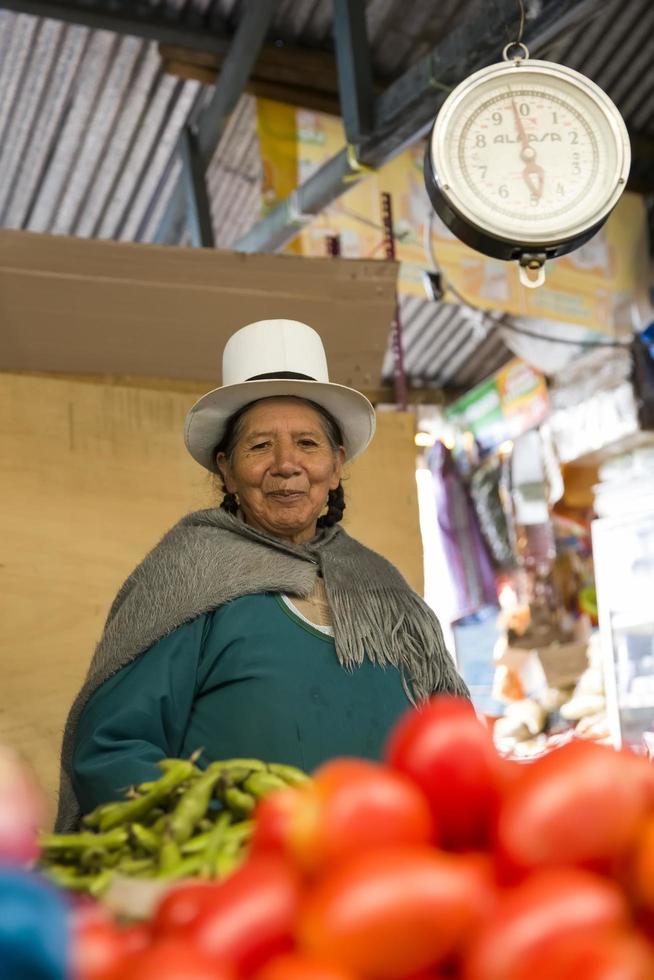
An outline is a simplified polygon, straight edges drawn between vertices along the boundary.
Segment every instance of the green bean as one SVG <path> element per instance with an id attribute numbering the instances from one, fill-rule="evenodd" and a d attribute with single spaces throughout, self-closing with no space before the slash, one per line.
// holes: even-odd
<path id="1" fill-rule="evenodd" d="M 181 853 L 179 845 L 169 832 L 165 832 L 159 854 L 159 869 L 164 872 L 176 866 L 182 859 Z"/>
<path id="2" fill-rule="evenodd" d="M 84 827 L 94 828 L 99 825 L 100 818 L 103 807 L 97 807 L 92 811 L 82 817 L 81 822 Z"/>
<path id="3" fill-rule="evenodd" d="M 100 830 L 104 831 L 129 822 L 138 821 L 180 784 L 188 779 L 196 770 L 192 763 L 185 760 L 162 760 L 161 766 L 166 770 L 164 776 L 156 782 L 146 794 L 136 799 L 114 804 L 100 816 L 99 824 Z M 163 762 L 175 764 L 163 767 Z"/>
<path id="4" fill-rule="evenodd" d="M 227 812 L 223 812 L 216 822 L 214 829 L 209 833 L 206 847 L 203 854 L 203 860 L 200 870 L 200 874 L 204 877 L 214 878 L 216 859 L 219 851 L 225 840 L 226 833 L 230 820 L 230 814 Z"/>
<path id="5" fill-rule="evenodd" d="M 222 786 L 233 786 L 242 783 L 252 772 L 261 770 L 253 770 L 250 768 L 238 766 L 223 770 L 218 770 L 220 773 L 220 782 Z"/>
<path id="6" fill-rule="evenodd" d="M 215 786 L 221 776 L 220 772 L 208 770 L 192 783 L 180 799 L 170 817 L 167 826 L 167 831 L 178 844 L 182 844 L 191 837 L 196 826 L 205 814 Z"/>
<path id="7" fill-rule="evenodd" d="M 311 781 L 310 777 L 301 770 L 293 766 L 277 763 L 268 763 L 267 767 L 270 772 L 278 776 L 289 785 L 300 785 Z"/>
<path id="8" fill-rule="evenodd" d="M 186 856 L 203 852 L 207 846 L 211 835 L 211 831 L 207 831 L 200 834 L 196 834 L 187 841 L 182 844 L 180 849 L 183 856 Z"/>
<path id="9" fill-rule="evenodd" d="M 42 833 L 39 839 L 42 848 L 47 851 L 64 851 L 77 852 L 91 848 L 95 849 L 110 850 L 123 846 L 127 842 L 128 836 L 127 830 L 117 827 L 105 833 L 84 832 L 68 834 L 58 834 Z"/>
<path id="10" fill-rule="evenodd" d="M 172 772 L 176 772 L 179 768 L 179 763 L 182 762 L 188 767 L 189 778 L 199 774 L 200 770 L 195 766 L 192 760 L 173 758 L 163 758 L 157 762 L 157 766 L 166 774 Z"/>
<path id="11" fill-rule="evenodd" d="M 164 806 L 159 805 L 154 807 L 146 814 L 141 822 L 145 826 L 151 828 L 160 817 L 164 817 L 166 815 L 167 811 Z"/>
<path id="12" fill-rule="evenodd" d="M 169 813 L 163 813 L 147 828 L 155 834 L 159 836 L 163 833 L 167 824 L 169 817 Z"/>
<path id="13" fill-rule="evenodd" d="M 76 862 L 78 866 L 86 871 L 92 872 L 96 872 L 108 864 L 109 852 L 118 859 L 120 855 L 120 851 L 107 852 L 101 849 L 93 848 L 89 848 L 81 852 Z"/>
<path id="14" fill-rule="evenodd" d="M 202 865 L 203 855 L 197 854 L 182 859 L 166 869 L 161 868 L 155 873 L 155 877 L 159 880 L 175 880 L 179 878 L 195 876 Z"/>
<path id="15" fill-rule="evenodd" d="M 157 853 L 161 846 L 161 838 L 155 831 L 138 823 L 132 823 L 129 830 L 130 836 L 133 842 L 141 848 L 149 853 Z"/>
<path id="16" fill-rule="evenodd" d="M 239 844 L 248 839 L 252 833 L 254 824 L 252 820 L 244 820 L 230 825 L 227 830 L 225 836 L 227 840 L 238 842 Z"/>
<path id="17" fill-rule="evenodd" d="M 129 849 L 122 849 L 104 853 L 102 860 L 101 868 L 111 868 L 118 864 L 122 859 L 130 854 Z"/>
<path id="18" fill-rule="evenodd" d="M 156 867 L 152 858 L 143 858 L 125 857 L 116 865 L 116 870 L 123 874 L 132 875 L 141 875 L 147 872 L 155 873 Z"/>
<path id="19" fill-rule="evenodd" d="M 278 776 L 268 772 L 254 772 L 249 775 L 243 783 L 243 790 L 251 794 L 258 799 L 277 789 L 286 787 L 288 784 Z"/>
<path id="20" fill-rule="evenodd" d="M 305 783 L 309 778 L 297 768 L 279 763 L 266 763 L 256 759 L 236 758 L 211 762 L 204 771 L 195 766 L 193 756 L 190 760 L 164 759 L 159 764 L 161 778 L 131 787 L 127 799 L 102 804 L 83 818 L 83 830 L 74 834 L 41 834 L 42 870 L 63 887 L 100 896 L 115 873 L 169 880 L 190 876 L 224 877 L 241 863 L 253 826 L 250 818 L 260 797 L 285 786 Z M 221 800 L 221 809 L 213 798 Z"/>
<path id="21" fill-rule="evenodd" d="M 113 876 L 113 870 L 104 871 L 96 875 L 78 875 L 69 867 L 53 865 L 46 869 L 47 876 L 58 886 L 73 891 L 87 892 L 97 897 L 105 890 Z"/>
<path id="22" fill-rule="evenodd" d="M 250 816 L 254 810 L 256 803 L 255 798 L 250 794 L 235 787 L 227 787 L 221 791 L 222 797 L 225 803 L 235 816 L 242 818 Z"/>
<path id="23" fill-rule="evenodd" d="M 151 791 L 157 784 L 158 780 L 154 780 L 152 781 L 148 781 L 138 784 L 136 789 L 139 794 L 147 793 Z"/>
<path id="24" fill-rule="evenodd" d="M 88 887 L 89 894 L 96 898 L 102 895 L 106 890 L 114 875 L 113 868 L 102 872 L 91 881 Z"/>
<path id="25" fill-rule="evenodd" d="M 266 770 L 266 764 L 262 760 L 242 758 L 235 758 L 227 760 L 217 760 L 209 764 L 206 771 L 211 771 L 237 769 L 245 769 L 249 771 L 262 770 Z"/>
<path id="26" fill-rule="evenodd" d="M 249 838 L 252 832 L 253 826 L 253 822 L 249 820 L 245 820 L 232 824 L 228 825 L 224 831 L 224 836 L 225 840 L 231 840 L 241 843 Z M 181 850 L 183 856 L 199 853 L 205 850 L 211 838 L 211 831 L 195 835 L 182 845 Z"/>
<path id="27" fill-rule="evenodd" d="M 219 850 L 214 860 L 213 873 L 216 878 L 224 878 L 237 868 L 241 863 L 241 848 L 236 841 L 228 841 Z"/>

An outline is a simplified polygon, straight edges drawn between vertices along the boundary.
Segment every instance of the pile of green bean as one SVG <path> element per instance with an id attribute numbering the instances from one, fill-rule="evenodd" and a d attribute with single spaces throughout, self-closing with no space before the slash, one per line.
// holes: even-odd
<path id="1" fill-rule="evenodd" d="M 165 880 L 187 877 L 221 878 L 239 865 L 243 858 L 252 830 L 251 817 L 258 799 L 277 789 L 308 781 L 306 774 L 291 766 L 252 759 L 233 759 L 213 762 L 203 771 L 190 760 L 166 759 L 158 763 L 163 773 L 159 779 L 130 789 L 125 800 L 103 804 L 82 819 L 83 829 L 75 834 L 41 834 L 41 869 L 61 887 L 100 896 L 116 874 Z"/>

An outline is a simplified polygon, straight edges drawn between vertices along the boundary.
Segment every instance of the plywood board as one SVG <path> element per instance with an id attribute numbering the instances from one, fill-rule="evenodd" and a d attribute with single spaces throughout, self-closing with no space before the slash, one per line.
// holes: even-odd
<path id="1" fill-rule="evenodd" d="M 150 376 L 221 381 L 220 355 L 228 337 L 241 326 L 261 318 L 292 318 L 311 324 L 323 338 L 333 381 L 361 388 L 378 386 L 394 308 L 397 265 L 389 262 L 239 253 L 49 236 L 3 229 L 0 233 L 0 371 L 42 371 Z"/>
<path id="2" fill-rule="evenodd" d="M 184 385 L 185 391 L 170 391 L 0 373 L 0 482 L 3 499 L 0 522 L 0 741 L 18 747 L 32 762 L 47 793 L 50 816 L 54 811 L 60 741 L 67 710 L 81 682 L 115 591 L 137 562 L 186 511 L 212 505 L 217 499 L 211 476 L 193 461 L 182 444 L 184 414 L 205 386 Z M 393 561 L 418 591 L 422 589 L 422 565 L 414 471 L 413 416 L 392 412 L 379 414 L 378 432 L 369 450 L 354 464 L 346 481 L 346 527 L 355 536 Z"/>

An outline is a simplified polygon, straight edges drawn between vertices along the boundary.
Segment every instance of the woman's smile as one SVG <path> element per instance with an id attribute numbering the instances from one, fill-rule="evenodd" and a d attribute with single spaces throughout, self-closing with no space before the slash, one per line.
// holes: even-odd
<path id="1" fill-rule="evenodd" d="M 279 490 L 275 491 L 269 491 L 267 495 L 282 501 L 292 501 L 305 496 L 305 492 L 297 490 Z"/>

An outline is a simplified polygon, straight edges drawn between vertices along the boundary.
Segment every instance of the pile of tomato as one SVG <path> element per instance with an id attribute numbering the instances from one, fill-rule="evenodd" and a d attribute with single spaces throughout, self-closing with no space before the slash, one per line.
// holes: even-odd
<path id="1" fill-rule="evenodd" d="M 97 915 L 80 919 L 74 939 L 74 971 L 78 980 L 428 980 L 445 977 L 472 980 L 648 980 L 654 979 L 654 766 L 638 755 L 576 740 L 526 765 L 507 761 L 496 752 L 491 735 L 466 701 L 441 697 L 401 720 L 390 738 L 382 764 L 347 758 L 324 764 L 307 786 L 279 790 L 259 804 L 251 850 L 244 865 L 221 883 L 185 882 L 166 893 L 149 923 L 120 927 Z"/>

